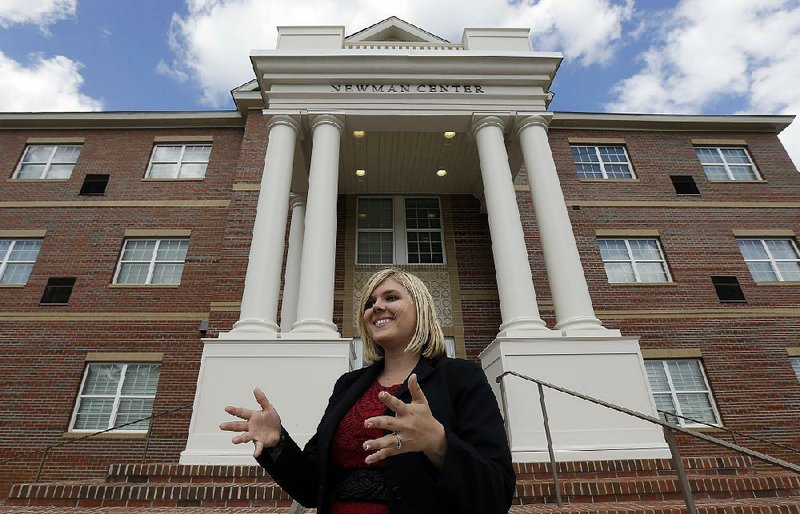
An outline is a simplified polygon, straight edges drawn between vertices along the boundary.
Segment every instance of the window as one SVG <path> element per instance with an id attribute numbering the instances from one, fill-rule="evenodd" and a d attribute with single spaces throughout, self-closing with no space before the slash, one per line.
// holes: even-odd
<path id="1" fill-rule="evenodd" d="M 87 174 L 85 178 L 80 191 L 79 195 L 104 195 L 107 187 L 110 175 L 106 174 Z"/>
<path id="2" fill-rule="evenodd" d="M 659 413 L 660 419 L 684 426 L 702 426 L 702 424 L 668 414 L 673 413 L 707 423 L 718 424 L 719 420 L 710 390 L 700 361 L 695 359 L 676 359 L 674 360 L 645 360 L 645 366 L 657 409 L 664 412 Z"/>
<path id="3" fill-rule="evenodd" d="M 800 281 L 800 253 L 795 242 L 790 239 L 737 239 L 738 246 L 749 269 L 753 278 L 757 282 L 769 282 Z"/>
<path id="4" fill-rule="evenodd" d="M 681 195 L 699 195 L 700 192 L 692 176 L 678 175 L 670 176 L 676 194 Z"/>
<path id="5" fill-rule="evenodd" d="M 598 243 L 609 283 L 655 283 L 672 282 L 658 239 L 649 238 L 647 239 L 599 239 Z"/>
<path id="6" fill-rule="evenodd" d="M 357 264 L 441 264 L 445 262 L 440 205 L 437 197 L 364 197 L 358 199 Z"/>
<path id="7" fill-rule="evenodd" d="M 12 178 L 17 179 L 69 179 L 81 151 L 82 145 L 37 145 L 26 146 L 23 156 Z"/>
<path id="8" fill-rule="evenodd" d="M 711 276 L 712 283 L 714 287 L 719 300 L 722 303 L 746 303 L 746 299 L 736 276 Z"/>
<path id="9" fill-rule="evenodd" d="M 720 181 L 761 180 L 753 163 L 746 149 L 742 147 L 695 147 L 696 153 L 709 180 Z"/>
<path id="10" fill-rule="evenodd" d="M 363 348 L 363 344 L 360 337 L 354 337 L 352 347 L 353 352 L 351 355 L 351 365 L 353 370 L 359 369 L 369 365 L 369 364 L 364 361 Z M 451 336 L 444 336 L 444 341 L 446 349 L 446 355 L 451 358 L 455 358 L 455 339 Z"/>
<path id="11" fill-rule="evenodd" d="M 188 239 L 126 239 L 124 245 L 119 263 L 113 282 L 115 284 L 167 284 L 176 285 L 180 283 L 188 247 Z"/>
<path id="12" fill-rule="evenodd" d="M 189 179 L 201 178 L 205 176 L 211 149 L 211 144 L 187 144 L 167 145 L 159 144 L 154 146 L 146 176 L 148 178 Z"/>
<path id="13" fill-rule="evenodd" d="M 798 381 L 800 381 L 800 357 L 792 357 L 794 358 L 790 358 L 790 362 L 793 369 L 796 375 L 797 375 Z"/>
<path id="14" fill-rule="evenodd" d="M 86 368 L 70 426 L 70 431 L 100 431 L 116 427 L 151 416 L 161 366 L 157 364 L 114 363 L 89 363 Z M 149 418 L 121 428 L 120 431 L 147 431 L 149 427 Z"/>
<path id="15" fill-rule="evenodd" d="M 41 304 L 51 304 L 62 305 L 67 304 L 73 290 L 76 279 L 75 277 L 53 277 L 49 278 L 42 297 L 40 301 Z"/>
<path id="16" fill-rule="evenodd" d="M 624 146 L 580 146 L 572 145 L 571 150 L 578 176 L 583 179 L 635 179 L 626 150 Z"/>
<path id="17" fill-rule="evenodd" d="M 22 285 L 26 284 L 41 247 L 42 240 L 38 239 L 22 239 L 18 240 L 6 239 L 0 239 L 0 258 L 2 258 L 2 262 L 0 262 L 0 284 L 5 285 Z"/>

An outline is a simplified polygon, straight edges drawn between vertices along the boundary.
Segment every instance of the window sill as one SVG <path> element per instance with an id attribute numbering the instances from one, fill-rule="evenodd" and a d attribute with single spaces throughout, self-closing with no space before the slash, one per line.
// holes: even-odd
<path id="1" fill-rule="evenodd" d="M 141 432 L 107 432 L 90 437 L 91 439 L 104 440 L 142 440 L 147 438 L 148 432 L 145 431 Z M 62 439 L 77 439 L 85 437 L 93 433 L 94 432 L 66 432 L 62 434 Z"/>
<path id="2" fill-rule="evenodd" d="M 609 282 L 609 285 L 627 287 L 642 286 L 651 287 L 649 286 L 661 287 L 668 286 L 672 287 L 678 285 L 677 282 L 671 281 L 673 282 L 658 282 L 654 283 L 636 282 Z"/>
<path id="3" fill-rule="evenodd" d="M 202 178 L 152 178 L 146 177 L 141 179 L 142 182 L 199 182 L 204 181 L 204 177 Z"/>
<path id="4" fill-rule="evenodd" d="M 9 288 L 7 289 L 19 288 L 23 288 L 27 285 L 25 284 L 0 284 L 0 289 L 4 289 Z"/>
<path id="5" fill-rule="evenodd" d="M 595 183 L 639 183 L 640 179 L 636 178 L 628 179 L 594 179 L 582 178 L 578 177 L 580 182 Z"/>
<path id="6" fill-rule="evenodd" d="M 153 288 L 179 288 L 181 284 L 111 284 L 107 287 L 111 288 L 128 289 Z"/>
<path id="7" fill-rule="evenodd" d="M 713 180 L 709 179 L 708 182 L 715 184 L 746 184 L 763 183 L 767 183 L 768 181 L 764 179 L 762 180 Z"/>
<path id="8" fill-rule="evenodd" d="M 727 433 L 724 429 L 717 427 L 711 427 L 703 425 L 689 425 L 682 427 L 688 430 L 694 431 L 702 433 Z"/>
<path id="9" fill-rule="evenodd" d="M 356 263 L 355 265 L 357 269 L 381 269 L 389 267 L 396 267 L 402 269 L 427 269 L 436 268 L 447 269 L 447 263 L 436 263 L 424 264 L 420 263 L 410 264 L 399 264 L 395 263 L 391 264 L 364 264 Z"/>
<path id="10" fill-rule="evenodd" d="M 794 287 L 800 286 L 800 281 L 762 281 L 754 283 L 758 286 L 764 286 L 768 287 L 775 286 L 796 286 Z"/>
<path id="11" fill-rule="evenodd" d="M 64 179 L 52 179 L 48 178 L 40 179 L 22 179 L 10 178 L 6 180 L 6 182 L 15 183 L 13 182 L 26 183 L 43 182 L 56 183 L 67 182 L 71 179 L 68 178 Z"/>

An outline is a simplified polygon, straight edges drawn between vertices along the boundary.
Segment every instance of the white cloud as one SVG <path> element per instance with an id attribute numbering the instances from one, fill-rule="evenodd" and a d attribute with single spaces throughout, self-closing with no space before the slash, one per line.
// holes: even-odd
<path id="1" fill-rule="evenodd" d="M 682 0 L 664 23 L 662 32 L 654 45 L 642 54 L 642 70 L 618 83 L 613 91 L 618 97 L 606 107 L 610 110 L 620 112 L 665 112 L 684 113 L 717 112 L 717 105 L 726 100 L 732 100 L 744 106 L 740 112 L 759 114 L 800 114 L 800 22 L 800 4 L 795 0 Z M 796 166 L 800 167 L 800 126 L 796 121 L 780 135 Z"/>
<path id="2" fill-rule="evenodd" d="M 435 2 L 420 0 L 398 0 L 391 2 L 368 0 L 227 0 L 187 0 L 187 14 L 183 16 L 174 13 L 170 33 L 170 45 L 175 56 L 171 64 L 160 66 L 162 73 L 180 78 L 180 71 L 197 80 L 205 104 L 216 107 L 228 103 L 230 89 L 253 78 L 252 67 L 247 56 L 252 49 L 274 48 L 277 25 L 345 25 L 348 34 L 393 15 L 452 41 L 459 41 L 464 27 L 510 26 L 515 27 L 532 27 L 534 47 L 539 50 L 561 50 L 569 58 L 585 64 L 604 63 L 610 58 L 614 45 L 619 43 L 623 23 L 632 16 L 632 0 L 522 0 L 510 3 L 506 0 L 442 0 Z"/>
<path id="3" fill-rule="evenodd" d="M 6 28 L 15 24 L 34 24 L 46 31 L 47 26 L 57 21 L 76 16 L 77 0 L 1 0 L 0 5 L 0 27 Z"/>
<path id="4" fill-rule="evenodd" d="M 159 74 L 171 78 L 176 81 L 181 83 L 188 80 L 188 75 L 177 66 L 170 66 L 162 59 L 161 59 L 154 70 Z"/>
<path id="5" fill-rule="evenodd" d="M 80 92 L 83 79 L 80 73 L 81 64 L 63 56 L 45 57 L 39 54 L 30 55 L 30 64 L 26 66 L 8 57 L 0 51 L 0 105 L 3 111 L 12 112 L 79 111 L 92 111 L 101 110 L 103 106 L 102 102 Z"/>

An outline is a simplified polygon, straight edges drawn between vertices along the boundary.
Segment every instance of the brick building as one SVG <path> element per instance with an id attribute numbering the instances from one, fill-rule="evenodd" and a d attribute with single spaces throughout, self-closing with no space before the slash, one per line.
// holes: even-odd
<path id="1" fill-rule="evenodd" d="M 800 448 L 800 343 L 797 338 L 800 309 L 800 176 L 776 136 L 793 120 L 786 116 L 689 116 L 556 113 L 546 110 L 560 55 L 531 50 L 527 30 L 466 29 L 461 44 L 451 44 L 393 17 L 345 39 L 342 27 L 282 27 L 277 50 L 254 53 L 255 80 L 234 90 L 236 112 L 0 114 L 0 167 L 6 174 L 0 207 L 0 461 L 165 411 L 175 411 L 85 440 L 3 462 L 0 466 L 0 494 L 17 482 L 102 476 L 110 464 L 125 462 L 249 464 L 249 448 L 234 448 L 216 428 L 225 403 L 246 403 L 255 384 L 265 389 L 292 433 L 302 440 L 312 432 L 336 376 L 361 363 L 353 307 L 361 283 L 375 270 L 392 263 L 415 271 L 431 286 L 452 355 L 481 361 L 489 377 L 516 370 L 657 416 L 656 408 Z M 549 400 L 558 460 L 653 458 L 669 455 L 659 429 L 554 394 Z M 507 377 L 500 397 L 517 463 L 548 459 L 535 386 Z M 709 455 L 720 451 L 682 438 L 686 454 Z M 791 451 L 754 443 L 748 446 L 797 462 Z M 678 423 L 711 433 L 720 430 L 681 418 Z"/>

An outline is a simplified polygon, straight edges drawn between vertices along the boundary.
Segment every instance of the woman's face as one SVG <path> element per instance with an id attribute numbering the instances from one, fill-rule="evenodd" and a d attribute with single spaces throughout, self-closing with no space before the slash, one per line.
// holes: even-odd
<path id="1" fill-rule="evenodd" d="M 416 308 L 408 291 L 398 282 L 390 277 L 379 284 L 373 291 L 367 300 L 363 314 L 365 326 L 369 335 L 375 343 L 381 346 L 385 352 L 400 351 L 404 350 L 411 340 L 416 328 Z"/>

